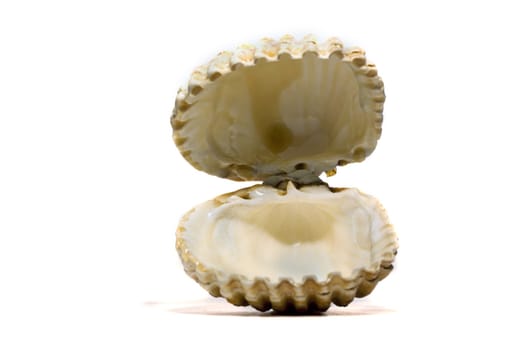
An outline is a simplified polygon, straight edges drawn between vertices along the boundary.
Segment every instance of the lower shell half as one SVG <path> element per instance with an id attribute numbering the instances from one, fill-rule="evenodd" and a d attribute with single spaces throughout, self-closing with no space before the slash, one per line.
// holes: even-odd
<path id="1" fill-rule="evenodd" d="M 186 272 L 213 296 L 226 298 L 230 303 L 240 306 L 250 305 L 261 311 L 273 309 L 279 312 L 314 312 L 327 310 L 332 303 L 339 306 L 346 306 L 356 297 L 366 296 L 375 288 L 376 284 L 390 273 L 398 246 L 395 233 L 381 204 L 374 198 L 351 188 L 331 188 L 325 185 L 296 187 L 290 181 L 284 190 L 264 185 L 258 185 L 223 195 L 199 205 L 183 216 L 177 231 L 176 247 Z"/>

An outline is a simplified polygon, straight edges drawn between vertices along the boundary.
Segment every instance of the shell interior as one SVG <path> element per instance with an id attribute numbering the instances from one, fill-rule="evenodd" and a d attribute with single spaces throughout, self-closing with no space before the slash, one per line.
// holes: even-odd
<path id="1" fill-rule="evenodd" d="M 392 261 L 397 247 L 397 241 L 384 211 L 377 200 L 354 189 L 333 190 L 326 186 L 305 186 L 298 189 L 289 181 L 286 191 L 260 185 L 225 195 L 197 206 L 187 217 L 178 235 L 179 244 L 200 264 L 204 270 L 213 271 L 225 284 L 231 276 L 239 276 L 248 281 L 263 279 L 274 285 L 284 279 L 296 284 L 301 284 L 305 278 L 312 278 L 317 281 L 327 281 L 331 274 L 338 273 L 344 278 L 350 279 L 357 278 L 363 270 L 369 273 L 378 273 L 381 266 Z"/>
<path id="2" fill-rule="evenodd" d="M 374 149 L 381 132 L 382 112 L 384 97 L 383 85 L 373 64 L 367 62 L 361 49 L 344 49 L 333 39 L 321 46 L 312 41 L 288 42 L 266 42 L 266 51 L 244 46 L 234 52 L 223 52 L 207 66 L 200 67 L 193 75 L 187 90 L 183 90 L 178 98 L 172 121 L 175 132 L 175 140 L 182 153 L 194 166 L 211 174 L 236 180 L 265 180 L 272 176 L 290 173 L 299 169 L 306 169 L 316 176 L 337 166 L 364 160 Z"/>

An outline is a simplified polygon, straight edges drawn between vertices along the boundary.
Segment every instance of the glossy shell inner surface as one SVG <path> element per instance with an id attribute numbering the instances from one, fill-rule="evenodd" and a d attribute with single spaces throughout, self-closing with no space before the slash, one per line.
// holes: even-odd
<path id="1" fill-rule="evenodd" d="M 248 280 L 264 278 L 276 284 L 281 278 L 300 283 L 307 277 L 312 277 L 321 282 L 327 280 L 330 273 L 339 273 L 345 278 L 354 278 L 363 270 L 377 273 L 382 263 L 393 260 L 397 246 L 394 233 L 382 208 L 375 199 L 354 189 L 334 191 L 326 186 L 306 186 L 297 190 L 290 181 L 285 191 L 266 186 L 256 186 L 203 203 L 188 216 L 183 229 L 179 233 L 178 239 L 199 263 L 218 274 L 218 278 L 226 281 L 232 276 L 239 275 Z"/>
<path id="2" fill-rule="evenodd" d="M 289 173 L 299 169 L 306 169 L 317 176 L 321 173 L 350 162 L 361 161 L 373 151 L 380 135 L 382 104 L 384 97 L 381 80 L 376 76 L 376 71 L 368 66 L 360 67 L 365 61 L 362 55 L 352 62 L 343 60 L 341 54 L 322 58 L 313 52 L 307 52 L 297 60 L 286 54 L 274 61 L 260 60 L 250 66 L 236 65 L 227 74 L 208 77 L 205 84 L 193 86 L 175 113 L 174 122 L 176 141 L 184 155 L 195 166 L 209 173 L 238 180 L 264 180 L 272 175 Z"/>

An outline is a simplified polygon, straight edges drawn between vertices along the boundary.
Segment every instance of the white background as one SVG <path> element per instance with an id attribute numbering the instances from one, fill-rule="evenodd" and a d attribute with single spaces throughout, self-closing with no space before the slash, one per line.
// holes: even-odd
<path id="1" fill-rule="evenodd" d="M 341 346 L 347 348 L 480 348 L 523 349 L 524 209 L 524 98 L 525 64 L 523 12 L 515 2 L 458 2 L 288 1 L 199 1 L 62 1 L 5 1 L 0 6 L 0 349 L 107 349 L 262 348 L 293 346 L 300 348 Z M 334 35 L 364 48 L 385 82 L 386 98 L 383 135 L 374 154 L 363 163 L 344 167 L 328 182 L 335 186 L 354 186 L 381 199 L 401 239 L 396 269 L 370 296 L 345 308 L 333 308 L 324 316 L 282 317 L 231 306 L 212 298 L 184 273 L 174 249 L 174 232 L 180 215 L 198 203 L 249 184 L 235 183 L 198 172 L 182 159 L 172 142 L 169 119 L 177 89 L 186 82 L 192 69 L 225 49 L 266 36 L 279 37 L 286 32 L 300 36 L 313 32 L 320 40 Z"/>

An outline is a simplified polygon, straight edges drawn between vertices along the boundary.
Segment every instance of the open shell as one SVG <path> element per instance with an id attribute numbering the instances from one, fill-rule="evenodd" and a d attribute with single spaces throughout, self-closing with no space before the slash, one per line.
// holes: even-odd
<path id="1" fill-rule="evenodd" d="M 324 311 L 333 303 L 340 306 L 348 305 L 354 298 L 368 295 L 380 280 L 387 276 L 392 269 L 392 263 L 397 250 L 397 239 L 383 208 L 376 199 L 355 189 L 334 189 L 324 185 L 297 187 L 290 180 L 285 190 L 263 185 L 258 185 L 220 196 L 198 206 L 187 213 L 181 221 L 178 229 L 176 246 L 186 272 L 213 296 L 222 296 L 235 305 L 250 305 L 261 311 L 271 309 L 284 312 L 301 312 Z"/>
<path id="2" fill-rule="evenodd" d="M 345 48 L 340 40 L 333 38 L 321 43 L 310 36 L 298 41 L 288 35 L 278 40 L 264 39 L 259 46 L 242 45 L 232 52 L 224 51 L 210 62 L 195 69 L 186 88 L 179 91 L 171 120 L 175 142 L 184 158 L 198 169 L 217 176 L 237 180 L 266 180 L 270 177 L 305 170 L 317 177 L 323 172 L 333 174 L 337 166 L 362 161 L 374 150 L 381 131 L 383 104 L 385 98 L 382 80 L 378 77 L 375 65 L 367 61 L 364 51 L 356 47 Z"/>
<path id="3" fill-rule="evenodd" d="M 383 208 L 377 200 L 355 189 L 331 188 L 318 178 L 323 171 L 333 176 L 336 167 L 363 160 L 372 153 L 381 134 L 383 104 L 385 97 L 382 80 L 378 77 L 376 66 L 366 60 L 364 51 L 358 48 L 345 48 L 340 40 L 332 38 L 320 44 L 310 35 L 299 41 L 287 35 L 278 40 L 263 39 L 259 46 L 242 45 L 232 52 L 224 51 L 207 64 L 195 69 L 186 88 L 179 90 L 171 120 L 175 142 L 181 153 L 194 167 L 213 175 L 234 180 L 263 180 L 263 184 L 222 195 L 199 205 L 185 215 L 178 226 L 176 247 L 186 272 L 213 296 L 222 296 L 235 305 L 251 305 L 259 310 L 273 309 L 284 312 L 301 312 L 324 311 L 333 303 L 342 306 L 369 294 L 380 280 L 389 275 L 397 248 L 397 239 Z"/>

